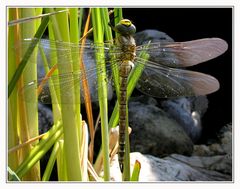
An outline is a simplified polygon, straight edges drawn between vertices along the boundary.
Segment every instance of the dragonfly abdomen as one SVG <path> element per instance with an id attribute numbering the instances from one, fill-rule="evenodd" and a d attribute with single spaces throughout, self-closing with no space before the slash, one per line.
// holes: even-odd
<path id="1" fill-rule="evenodd" d="M 119 104 L 119 140 L 118 159 L 121 172 L 123 172 L 123 166 L 125 150 L 125 131 L 127 127 L 126 128 L 127 121 L 126 123 L 127 117 L 127 110 L 126 105 L 127 107 L 127 83 L 129 74 L 132 68 L 133 64 L 131 61 L 123 61 L 120 66 L 120 73 L 119 71 L 120 77 L 120 85 Z"/>

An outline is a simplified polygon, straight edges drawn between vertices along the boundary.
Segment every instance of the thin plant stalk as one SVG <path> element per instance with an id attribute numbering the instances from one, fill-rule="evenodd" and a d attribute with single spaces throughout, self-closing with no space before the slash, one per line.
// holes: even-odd
<path id="1" fill-rule="evenodd" d="M 20 141 L 24 142 L 28 140 L 33 137 L 38 135 L 38 121 L 37 100 L 35 100 L 35 103 L 29 103 L 25 100 L 25 96 L 22 95 L 18 95 L 19 99 L 19 106 L 18 106 L 20 122 Z M 30 81 L 37 78 L 36 57 L 36 50 L 32 55 L 29 60 L 32 63 L 30 63 L 26 66 L 22 76 L 20 79 L 18 85 L 20 89 Z M 35 21 L 27 23 L 21 24 L 21 39 L 29 38 L 33 37 L 36 31 L 37 23 L 36 21 Z M 39 163 L 33 167 L 24 177 L 23 180 L 40 180 L 40 165 Z M 36 15 L 36 11 L 37 10 L 33 9 L 24 8 L 19 10 L 21 10 L 21 17 L 29 17 L 34 16 Z M 30 151 L 32 147 L 32 145 L 30 145 L 25 147 L 19 152 L 23 152 L 22 153 L 21 157 L 24 159 Z M 31 92 L 33 98 L 37 99 L 37 95 L 35 90 L 33 89 L 29 92 Z M 23 46 L 21 50 L 23 51 L 20 53 L 25 53 L 25 52 L 27 48 Z"/>
<path id="2" fill-rule="evenodd" d="M 78 128 L 81 123 L 79 123 L 75 120 L 81 120 L 75 117 L 77 116 L 81 116 L 76 114 L 75 107 L 76 106 L 75 101 L 75 96 L 74 87 L 69 87 L 68 93 L 73 95 L 65 96 L 67 95 L 62 95 L 66 92 L 63 88 L 63 86 L 60 86 L 61 107 L 62 117 L 64 136 L 64 148 L 66 160 L 67 176 L 70 181 L 78 181 L 82 180 L 82 177 L 80 161 L 80 150 L 79 141 Z M 61 41 L 70 42 L 70 37 L 68 27 L 69 29 L 68 17 L 67 13 L 63 13 L 52 17 L 56 17 L 54 24 L 53 22 L 54 29 L 55 39 Z M 71 55 L 66 53 L 66 56 L 62 57 L 57 61 L 63 61 L 64 63 L 68 62 L 69 66 L 67 67 L 62 64 L 58 64 L 58 68 L 59 74 L 72 73 L 73 71 L 72 59 Z M 71 85 L 74 86 L 73 77 L 68 74 L 69 76 L 68 80 L 72 81 Z M 64 83 L 63 78 L 59 77 L 60 83 Z M 72 51 L 70 47 L 65 48 L 69 48 L 66 52 Z M 63 103 L 67 101 L 69 103 Z M 64 53 L 60 52 L 57 54 L 60 55 L 59 53 Z M 61 10 L 60 8 L 56 10 Z"/>
<path id="3" fill-rule="evenodd" d="M 70 8 L 69 11 L 69 20 L 70 28 L 69 26 L 70 38 L 70 42 L 75 44 L 78 45 L 79 40 L 78 21 L 78 9 L 76 8 Z M 80 81 L 78 80 L 74 80 L 74 88 L 75 102 L 80 102 L 78 103 L 80 104 L 75 106 L 76 115 L 80 115 L 80 107 L 81 103 L 80 98 Z M 78 64 L 72 64 L 73 68 L 73 72 L 78 73 L 79 73 L 80 69 L 80 65 Z M 80 55 L 74 52 L 73 54 L 72 52 L 72 59 L 74 60 L 78 60 L 79 62 L 79 57 Z M 79 126 L 80 131 L 78 132 L 81 132 L 81 125 L 82 121 L 80 116 L 76 116 L 76 122 L 81 124 Z M 79 137 L 79 141 L 81 141 L 81 137 Z M 73 50 L 72 48 L 71 50 Z"/>
<path id="4" fill-rule="evenodd" d="M 49 80 L 48 82 L 51 84 L 52 87 L 50 87 L 51 98 L 55 99 L 56 102 L 59 102 L 57 103 L 53 103 L 52 106 L 54 123 L 61 119 L 61 110 L 60 95 L 58 90 L 55 90 L 57 84 L 50 79 Z M 49 71 L 49 64 L 51 68 L 52 69 L 56 64 L 57 66 L 57 59 L 54 57 L 57 57 L 57 52 L 55 51 L 51 51 L 51 49 L 49 53 L 50 59 L 50 61 L 49 62 L 45 61 L 46 59 L 44 55 L 44 53 L 42 53 L 42 57 L 44 64 L 45 72 L 48 73 Z M 55 39 L 54 35 L 54 31 L 52 22 L 49 22 L 48 28 L 49 38 L 50 40 L 54 40 Z M 58 75 L 58 69 L 57 69 L 51 74 L 54 75 L 56 79 Z M 56 49 L 56 45 L 52 43 L 50 44 L 50 48 Z M 52 21 L 52 18 L 51 19 Z"/>
<path id="5" fill-rule="evenodd" d="M 88 82 L 86 74 L 83 56 L 84 50 L 84 48 L 80 48 L 80 63 L 82 83 L 82 87 L 85 105 L 85 107 L 87 115 L 89 130 L 90 134 L 90 138 L 91 140 L 89 146 L 89 160 L 92 164 L 93 161 L 94 149 L 94 138 L 95 134 L 92 109 L 91 97 Z M 87 34 L 90 23 L 90 20 L 91 10 L 90 8 L 88 15 L 86 23 L 84 29 L 83 36 L 85 36 Z M 83 38 L 81 42 L 82 46 L 84 46 L 86 42 L 86 38 Z"/>
<path id="6" fill-rule="evenodd" d="M 141 163 L 137 160 L 136 159 L 133 170 L 131 177 L 131 181 L 139 181 L 139 177 L 141 168 Z"/>
<path id="7" fill-rule="evenodd" d="M 15 86 L 14 88 L 11 95 L 8 100 L 8 149 L 13 148 L 13 147 L 18 145 L 19 138 L 18 137 L 18 131 L 17 126 L 18 122 L 17 117 L 17 90 Z M 12 48 L 17 40 L 18 40 L 18 36 L 15 34 L 17 34 L 19 29 L 19 25 L 14 25 L 16 26 L 10 27 L 8 29 L 8 82 L 12 78 L 17 68 L 16 61 L 16 52 L 13 51 Z M 8 155 L 8 165 L 12 170 L 16 170 L 17 167 L 19 163 L 19 157 L 17 152 Z M 11 20 L 17 20 L 18 18 L 18 9 L 16 8 L 9 8 L 8 11 L 8 19 Z"/>
<path id="8" fill-rule="evenodd" d="M 68 181 L 67 170 L 66 159 L 64 158 L 65 156 L 64 144 L 64 140 L 60 140 L 58 141 L 59 145 L 59 152 L 57 156 L 57 163 L 58 179 L 60 181 Z"/>
<path id="9" fill-rule="evenodd" d="M 113 40 L 112 31 L 108 24 L 110 21 L 109 16 L 105 16 L 108 15 L 108 10 L 106 9 L 100 9 L 101 11 L 101 15 L 106 18 L 104 19 L 102 19 L 104 30 L 105 39 L 109 45 L 113 45 Z M 97 173 L 99 173 L 101 170 L 103 158 L 103 153 L 102 148 L 101 148 L 97 158 L 95 162 L 94 167 Z M 115 86 L 116 91 L 119 91 L 119 75 L 117 67 L 111 65 Z M 114 57 L 109 57 L 113 60 L 114 60 Z M 109 130 L 110 132 L 110 128 L 109 126 Z"/>
<path id="10" fill-rule="evenodd" d="M 57 155 L 59 151 L 59 144 L 57 141 L 54 146 L 49 159 L 45 170 L 42 178 L 42 181 L 49 181 L 49 179 L 51 175 L 54 165 L 55 161 L 57 157 Z"/>
<path id="11" fill-rule="evenodd" d="M 104 59 L 101 57 L 104 57 L 104 49 L 100 47 L 100 50 L 95 53 L 95 55 L 97 63 L 97 73 L 102 73 L 97 75 L 98 83 L 99 88 L 98 93 L 100 110 L 101 122 L 102 142 L 103 156 L 104 178 L 105 182 L 110 180 L 110 175 L 109 154 L 109 144 L 108 123 L 108 112 L 107 95 L 106 74 L 106 68 L 104 63 Z M 93 32 L 94 36 L 94 43 L 98 45 L 103 43 L 104 41 L 103 36 L 104 36 L 103 32 L 103 28 L 101 19 L 104 19 L 104 17 L 101 17 L 101 13 L 100 8 L 93 8 L 92 11 Z"/>
<path id="12" fill-rule="evenodd" d="M 8 89 L 8 96 L 9 98 L 11 94 L 16 85 L 16 84 L 20 77 L 34 49 L 38 42 L 38 40 L 33 40 L 22 59 L 16 70 L 11 78 L 11 80 L 9 80 Z M 40 39 L 42 36 L 48 24 L 49 18 L 50 17 L 46 17 L 48 16 L 44 17 L 42 21 L 40 26 L 39 26 L 37 31 L 34 36 L 35 39 Z M 19 30 L 17 30 L 14 35 L 13 35 L 16 40 L 15 42 L 19 41 L 21 39 L 16 39 L 16 33 L 18 33 L 20 34 Z M 15 28 L 18 28 L 18 24 L 17 27 Z M 8 37 L 12 37 L 12 34 L 11 36 Z M 17 10 L 19 9 L 15 9 Z M 16 11 L 18 12 L 20 11 Z"/>
<path id="13" fill-rule="evenodd" d="M 82 176 L 84 181 L 88 181 L 89 180 L 88 177 L 89 179 L 88 172 L 88 142 L 89 144 L 88 137 L 89 139 L 88 131 L 88 127 L 85 121 L 84 123 L 83 121 L 82 125 L 83 129 L 82 127 L 82 141 L 81 141 L 82 143 L 81 148 L 82 156 L 81 160 L 82 170 Z"/>
<path id="14" fill-rule="evenodd" d="M 62 123 L 59 121 L 47 132 L 41 140 L 31 151 L 32 152 L 28 154 L 24 160 L 18 167 L 15 172 L 19 177 L 20 178 L 24 176 L 41 158 L 52 146 L 62 135 L 63 133 Z M 11 181 L 11 178 L 10 179 Z"/>
<path id="15" fill-rule="evenodd" d="M 37 37 L 41 37 L 45 29 L 48 22 L 48 17 L 45 17 L 43 22 L 39 27 L 40 21 L 33 20 L 29 23 L 21 24 L 21 22 L 9 28 L 10 33 L 9 34 L 9 54 L 11 57 L 11 52 L 14 52 L 14 56 L 10 58 L 8 64 L 10 68 L 17 62 L 21 63 L 17 65 L 16 71 L 9 69 L 9 80 L 8 91 L 9 101 L 12 105 L 10 106 L 11 108 L 13 104 L 11 102 L 13 98 L 16 99 L 15 95 L 17 92 L 16 84 L 18 80 L 20 89 L 30 80 L 36 79 L 36 63 L 34 63 L 36 60 L 36 51 L 35 56 L 33 51 L 38 41 L 34 41 L 29 47 L 26 52 L 23 59 L 20 61 L 20 54 L 23 54 L 26 47 L 20 48 L 20 46 L 14 51 L 13 49 L 14 45 L 10 42 L 14 39 L 14 44 L 19 44 L 20 38 L 32 38 L 33 36 Z M 11 128 L 11 123 L 14 123 L 15 131 L 20 137 L 19 141 L 25 142 L 29 138 L 34 137 L 38 135 L 37 104 L 35 103 L 26 103 L 23 95 L 18 95 L 18 103 L 15 109 L 16 113 L 18 110 L 18 115 L 14 115 L 14 110 L 9 114 L 10 122 L 9 128 Z M 38 14 L 42 12 L 42 8 L 33 9 L 9 9 L 9 15 L 11 16 L 13 10 L 15 15 L 20 15 L 13 18 L 18 21 L 20 17 L 31 18 Z M 29 176 L 25 176 L 25 180 L 40 180 L 40 169 L 38 163 L 32 170 L 34 171 L 28 173 Z M 20 157 L 24 162 L 23 157 L 29 153 L 31 153 L 32 144 L 27 146 L 20 151 L 17 152 L 16 163 Z M 13 137 L 14 139 L 14 134 L 9 133 L 9 139 Z M 33 91 L 32 95 L 36 97 L 35 92 Z M 12 91 L 15 91 L 12 96 L 11 93 Z M 22 73 L 23 77 L 19 80 Z M 30 63 L 27 65 L 28 59 Z M 14 116 L 14 120 L 10 117 Z M 35 33 L 37 27 L 39 28 Z M 16 166 L 14 169 L 18 169 Z M 26 169 L 29 171 L 30 168 Z M 24 68 L 27 68 L 23 71 L 23 70 Z M 16 120 L 16 122 L 13 121 Z M 20 131 L 20 133 L 17 132 Z"/>

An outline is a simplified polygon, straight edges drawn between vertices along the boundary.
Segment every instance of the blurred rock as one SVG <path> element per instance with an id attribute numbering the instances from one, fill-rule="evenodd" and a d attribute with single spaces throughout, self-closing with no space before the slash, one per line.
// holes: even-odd
<path id="1" fill-rule="evenodd" d="M 218 157 L 218 164 L 212 165 L 211 169 L 212 167 L 220 172 L 222 172 L 231 175 L 232 173 L 232 125 L 230 124 L 228 124 L 221 129 L 218 134 L 218 142 L 207 145 L 201 144 L 203 145 L 195 145 L 193 155 L 198 156 L 202 156 L 211 157 L 213 156 Z"/>
<path id="2" fill-rule="evenodd" d="M 132 132 L 130 136 L 131 147 L 131 151 L 137 151 L 146 154 L 150 154 L 159 157 L 165 156 L 169 154 L 175 153 L 187 155 L 191 155 L 193 148 L 193 144 L 191 140 L 182 128 L 177 122 L 172 119 L 170 119 L 166 113 L 158 107 L 156 105 L 157 101 L 150 97 L 142 96 L 141 97 L 131 98 L 129 104 L 129 123 L 132 128 Z"/>
<path id="3" fill-rule="evenodd" d="M 161 106 L 165 112 L 169 115 L 169 117 L 177 121 L 194 143 L 198 141 L 200 138 L 202 133 L 202 129 L 201 120 L 202 117 L 206 111 L 208 106 L 208 101 L 206 97 L 207 96 L 199 96 L 195 97 L 191 97 L 185 98 L 185 97 L 162 101 Z"/>
<path id="4" fill-rule="evenodd" d="M 137 46 L 140 45 L 148 43 L 150 40 L 152 44 L 153 43 L 162 41 L 169 42 L 173 42 L 174 40 L 169 36 L 165 33 L 157 30 L 147 29 L 149 30 L 144 30 L 140 32 L 138 32 L 134 35 L 135 41 L 136 39 L 136 44 Z"/>
<path id="5" fill-rule="evenodd" d="M 48 107 L 44 105 L 39 103 L 38 106 L 38 118 L 39 130 L 39 134 L 42 134 L 46 132 L 52 127 L 53 123 L 53 117 L 52 110 Z"/>
<path id="6" fill-rule="evenodd" d="M 214 140 L 216 141 L 207 145 L 203 145 L 203 144 L 194 146 L 194 155 L 209 156 L 213 155 L 217 155 L 232 154 L 232 125 L 230 124 L 228 124 L 222 128 L 218 133 L 218 140 Z"/>
<path id="7" fill-rule="evenodd" d="M 195 111 L 199 113 L 200 117 L 202 118 L 203 116 L 206 112 L 208 108 L 208 101 L 207 96 L 193 96 L 191 97 L 187 97 L 187 98 L 189 101 L 191 105 L 191 112 Z"/>
<path id="8" fill-rule="evenodd" d="M 52 127 L 53 123 L 53 117 L 52 110 L 48 107 L 39 103 L 38 106 L 38 118 L 39 130 L 39 134 L 42 134 L 48 131 Z M 45 170 L 51 154 L 52 148 L 50 148 L 50 150 L 41 158 L 40 163 L 41 175 L 42 177 Z M 52 173 L 49 180 L 52 181 L 56 181 L 58 180 L 57 169 L 56 161 L 55 163 L 52 172 Z"/>

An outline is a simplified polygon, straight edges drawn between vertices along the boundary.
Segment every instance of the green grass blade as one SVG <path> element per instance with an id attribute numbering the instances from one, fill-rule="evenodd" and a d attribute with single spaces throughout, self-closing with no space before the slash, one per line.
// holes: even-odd
<path id="1" fill-rule="evenodd" d="M 110 22 L 110 20 L 108 14 L 108 10 L 106 9 L 102 9 L 102 14 L 104 14 L 106 18 L 107 19 L 103 19 L 103 23 L 104 27 L 106 41 L 110 44 L 113 44 L 114 40 L 113 39 L 112 30 L 110 26 L 108 25 Z M 119 83 L 120 79 L 119 78 L 119 71 L 117 66 L 114 66 L 114 64 L 112 64 L 113 60 L 116 60 L 116 55 L 113 54 L 115 53 L 109 53 L 111 54 L 110 61 L 111 67 L 114 83 L 115 88 L 117 95 L 118 96 L 119 96 L 119 92 L 120 88 Z M 111 52 L 111 49 L 110 50 Z"/>
<path id="2" fill-rule="evenodd" d="M 41 158 L 61 136 L 63 133 L 61 122 L 60 121 L 55 125 L 53 125 L 53 126 L 41 140 L 31 151 L 29 154 L 20 165 L 15 172 L 18 176 L 20 178 L 21 178 L 36 164 Z M 12 179 L 11 177 L 10 180 Z"/>
<path id="3" fill-rule="evenodd" d="M 62 117 L 64 136 L 64 147 L 66 159 L 67 171 L 67 176 L 70 181 L 78 181 L 82 180 L 81 166 L 80 161 L 80 153 L 79 136 L 78 131 L 79 127 L 78 126 L 82 123 L 79 123 L 80 118 L 76 117 L 81 115 L 76 113 L 76 106 L 80 104 L 75 104 L 75 100 L 74 83 L 73 76 L 66 73 L 72 73 L 73 71 L 72 58 L 72 54 L 66 53 L 66 56 L 61 56 L 60 52 L 57 53 L 59 63 L 62 62 L 66 63 L 66 62 L 70 65 L 65 67 L 65 64 L 58 64 L 58 69 L 59 75 L 66 74 L 69 76 L 67 77 L 59 77 L 60 87 L 60 96 L 61 102 L 69 102 L 67 103 L 62 103 L 61 106 Z M 64 13 L 52 16 L 54 35 L 55 33 L 55 39 L 66 42 L 70 42 L 69 21 L 68 15 L 65 11 Z M 65 91 L 63 86 L 65 79 L 72 82 L 67 83 L 73 87 L 68 88 L 68 96 L 64 95 Z M 72 52 L 70 46 L 66 46 L 66 52 Z M 55 10 L 64 10 L 59 8 Z M 57 49 L 59 47 L 56 45 Z"/>
<path id="4" fill-rule="evenodd" d="M 119 23 L 122 18 L 123 20 L 122 8 L 114 8 L 114 21 L 115 25 Z M 118 37 L 119 35 L 119 33 L 115 33 L 115 36 Z"/>
<path id="5" fill-rule="evenodd" d="M 8 149 L 18 145 L 19 143 L 19 136 L 17 126 L 19 124 L 17 124 L 19 120 L 17 118 L 18 113 L 17 94 L 17 86 L 16 88 L 14 87 L 12 94 L 8 99 Z M 16 39 L 17 36 L 15 34 L 17 27 L 9 27 L 8 34 L 8 81 L 10 81 L 16 71 L 17 66 L 16 63 L 17 55 L 16 51 L 13 51 L 12 48 L 14 46 Z M 8 165 L 14 170 L 16 170 L 19 161 L 19 157 L 17 152 L 15 152 L 8 155 Z M 8 11 L 8 17 L 9 21 L 12 20 L 16 20 L 17 18 L 17 9 L 15 8 L 9 8 Z"/>
<path id="6" fill-rule="evenodd" d="M 68 181 L 67 172 L 67 168 L 65 155 L 64 146 L 64 140 L 60 140 L 58 141 L 59 145 L 59 152 L 57 156 L 57 163 L 58 179 L 60 181 Z"/>
<path id="7" fill-rule="evenodd" d="M 110 175 L 109 154 L 109 143 L 108 122 L 108 112 L 107 95 L 106 74 L 106 69 L 103 58 L 101 58 L 105 56 L 104 53 L 104 49 L 102 48 L 94 55 L 96 56 L 97 68 L 97 73 L 102 73 L 97 75 L 98 82 L 98 86 L 100 86 L 98 92 L 100 111 L 101 121 L 102 141 L 103 156 L 104 174 L 104 178 L 105 182 L 110 180 Z M 93 8 L 92 11 L 93 32 L 94 36 L 94 43 L 99 44 L 103 44 L 103 35 L 104 37 L 103 30 L 102 21 L 100 8 Z"/>
<path id="8" fill-rule="evenodd" d="M 19 98 L 19 115 L 20 119 L 19 130 L 20 141 L 26 141 L 29 139 L 38 135 L 38 114 L 37 107 L 38 109 L 37 102 L 37 94 L 35 89 L 31 88 L 28 92 L 30 93 L 33 99 L 35 99 L 35 103 L 29 103 L 25 100 L 26 94 Z M 26 66 L 22 73 L 22 77 L 19 83 L 19 87 L 22 87 L 28 83 L 33 80 L 37 80 L 37 54 L 35 49 L 28 61 L 29 62 Z M 29 38 L 33 37 L 38 27 L 39 21 L 35 20 L 34 21 L 25 23 L 20 25 L 20 29 L 21 39 Z M 40 164 L 38 163 L 24 176 L 23 180 L 40 180 Z M 20 8 L 20 15 L 22 18 L 31 17 L 36 15 L 36 9 L 34 8 L 30 9 L 26 8 Z M 32 145 L 29 145 L 22 149 L 22 158 L 25 158 L 31 150 Z M 21 55 L 26 52 L 27 47 L 23 45 L 19 51 Z"/>
<path id="9" fill-rule="evenodd" d="M 16 84 L 22 73 L 30 57 L 39 41 L 37 40 L 33 40 L 22 59 L 19 65 L 10 82 L 8 85 L 8 97 L 10 96 L 13 90 L 16 85 Z M 35 35 L 34 34 L 34 38 L 39 39 L 41 38 L 48 24 L 49 19 L 48 15 L 47 17 L 44 17 Z"/>
<path id="10" fill-rule="evenodd" d="M 70 41 L 71 43 L 75 43 L 77 46 L 79 43 L 79 39 L 78 20 L 78 8 L 70 8 L 69 11 L 70 14 L 69 15 L 70 29 L 69 27 L 70 33 Z M 80 115 L 81 102 L 79 101 L 81 100 L 80 93 L 80 80 L 74 80 L 74 90 L 75 102 L 79 102 L 79 105 L 76 105 L 75 108 L 76 115 L 79 115 L 75 117 L 77 118 L 76 122 L 79 123 L 78 130 L 79 130 L 78 133 L 82 133 L 82 121 Z M 74 74 L 75 73 L 80 73 L 80 53 L 75 52 L 73 53 L 72 54 L 72 59 L 76 63 L 72 64 Z M 81 147 L 81 140 L 82 142 L 81 135 L 79 137 L 79 143 Z M 72 49 L 71 49 L 72 51 L 74 50 Z M 82 168 L 83 170 L 83 167 Z"/>
<path id="11" fill-rule="evenodd" d="M 56 160 L 59 149 L 59 144 L 60 143 L 56 142 L 53 148 L 49 159 L 45 170 L 42 178 L 42 181 L 49 181 L 49 179 L 51 175 L 55 161 Z"/>
<path id="12" fill-rule="evenodd" d="M 69 11 L 70 16 L 69 14 L 70 30 L 70 41 L 73 43 L 77 43 L 78 45 L 79 39 L 79 33 L 78 18 L 78 9 L 76 8 L 70 8 Z"/>
<path id="13" fill-rule="evenodd" d="M 84 17 L 84 12 L 85 12 L 84 8 L 80 8 L 79 11 L 78 24 L 78 28 L 79 36 L 78 36 L 79 38 L 79 40 L 82 35 L 82 28 Z"/>
<path id="14" fill-rule="evenodd" d="M 134 166 L 131 178 L 130 182 L 131 181 L 139 181 L 139 176 L 141 168 L 141 165 L 139 161 L 137 160 L 136 159 Z"/>
<path id="15" fill-rule="evenodd" d="M 51 98 L 53 99 L 56 98 L 57 103 L 52 104 L 52 106 L 54 122 L 55 123 L 61 119 L 61 102 L 60 97 L 59 90 L 55 90 L 56 84 L 57 83 L 59 83 L 59 80 L 54 82 L 50 79 L 49 82 L 50 83 L 52 87 L 50 87 Z M 57 64 L 58 61 L 56 57 L 57 57 L 57 51 L 51 50 L 52 49 L 56 49 L 56 45 L 52 43 L 51 42 L 50 47 L 49 58 L 50 56 L 49 62 L 44 61 L 46 58 L 43 56 L 42 55 L 43 62 L 45 66 L 45 71 L 46 73 L 50 70 L 48 68 L 50 64 L 50 67 L 52 67 Z M 52 22 L 49 22 L 48 28 L 49 38 L 50 40 L 54 41 L 54 33 L 53 29 Z M 55 78 L 57 78 L 58 74 L 58 69 L 54 71 L 52 75 L 55 75 Z"/>
<path id="16" fill-rule="evenodd" d="M 114 18 L 115 25 L 120 22 L 121 18 L 122 20 L 123 18 L 122 8 L 114 8 L 114 16 L 115 20 Z"/>
<path id="17" fill-rule="evenodd" d="M 128 112 L 128 106 L 126 106 L 126 119 L 125 136 L 125 147 L 124 164 L 124 169 L 122 177 L 123 182 L 124 181 L 129 181 L 130 179 L 130 147 L 129 134 L 128 129 L 129 125 Z"/>
<path id="18" fill-rule="evenodd" d="M 22 181 L 20 179 L 14 171 L 9 167 L 7 168 L 9 175 L 9 177 L 12 178 L 12 181 Z"/>
<path id="19" fill-rule="evenodd" d="M 105 38 L 106 42 L 113 43 L 113 40 L 112 31 L 108 24 L 110 22 L 108 10 L 109 9 L 103 8 L 101 10 L 100 8 L 102 18 L 102 22 L 104 33 Z"/>

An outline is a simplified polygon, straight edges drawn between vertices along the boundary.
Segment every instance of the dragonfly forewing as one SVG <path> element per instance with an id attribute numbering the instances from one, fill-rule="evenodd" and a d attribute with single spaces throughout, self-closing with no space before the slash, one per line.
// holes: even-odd
<path id="1" fill-rule="evenodd" d="M 211 76 L 201 73 L 178 69 L 170 68 L 173 67 L 186 67 L 210 60 L 220 55 L 226 51 L 228 47 L 227 43 L 223 40 L 218 38 L 205 38 L 207 39 L 202 39 L 185 42 L 165 42 L 149 43 L 146 45 L 137 46 L 137 56 L 135 59 L 135 64 L 144 64 L 144 70 L 138 83 L 137 88 L 144 93 L 152 96 L 165 98 L 170 97 L 174 97 L 200 95 L 212 93 L 219 88 L 219 84 L 217 80 Z M 71 43 L 41 39 L 38 46 L 44 50 L 45 54 L 48 54 L 49 70 L 56 64 L 59 65 L 64 69 L 69 67 L 69 62 L 63 61 L 65 57 L 70 55 L 74 57 L 75 55 L 79 56 L 80 48 L 83 48 L 83 54 L 81 54 L 85 67 L 85 76 L 84 78 L 81 72 L 69 72 L 55 76 L 54 73 L 50 78 L 50 79 L 44 87 L 39 96 L 40 103 L 57 103 L 60 101 L 49 98 L 50 96 L 49 88 L 53 87 L 58 93 L 61 85 L 65 93 L 62 95 L 71 95 L 67 92 L 72 86 L 72 80 L 75 84 L 83 82 L 87 78 L 91 82 L 90 87 L 96 89 L 103 86 L 96 86 L 97 74 L 101 74 L 101 70 L 97 72 L 95 56 L 95 53 L 103 49 L 104 49 L 105 54 L 102 58 L 107 62 L 111 58 L 112 69 L 115 66 L 119 67 L 119 55 L 121 55 L 121 49 L 117 46 L 113 46 L 112 43 L 106 43 L 101 45 L 92 43 L 88 41 L 84 46 Z M 46 72 L 38 73 L 38 81 L 32 80 L 22 89 L 20 93 L 28 96 L 27 100 L 32 102 L 31 95 L 26 94 L 32 88 L 37 89 L 43 79 Z M 17 48 L 30 45 L 32 40 L 38 40 L 36 39 L 26 39 L 17 45 Z M 138 56 L 143 49 L 150 55 L 150 59 L 147 61 Z M 72 59 L 71 65 L 79 64 L 79 59 Z M 106 81 L 110 89 L 109 73 Z M 37 64 L 42 66 L 42 61 L 40 57 Z M 110 74 L 110 64 L 107 63 L 107 70 Z M 60 83 L 59 77 L 63 78 Z M 95 95 L 96 91 L 91 94 L 91 95 Z M 41 56 L 39 52 L 37 56 Z M 54 62 L 53 66 L 50 62 Z M 68 103 L 67 101 L 61 103 Z M 155 61 L 150 61 L 154 59 Z"/>
<path id="2" fill-rule="evenodd" d="M 55 95 L 60 93 L 60 86 L 63 91 L 65 92 L 60 95 L 71 98 L 69 97 L 73 97 L 73 93 L 69 92 L 73 87 L 80 88 L 75 86 L 79 83 L 81 92 L 82 95 L 83 93 L 83 89 L 82 84 L 85 79 L 89 80 L 88 81 L 89 91 L 91 91 L 92 102 L 93 101 L 97 101 L 98 97 L 98 93 L 97 92 L 100 87 L 104 87 L 104 85 L 106 85 L 108 89 L 109 97 L 110 99 L 112 95 L 112 83 L 111 78 L 106 78 L 104 83 L 100 86 L 97 85 L 97 79 L 96 70 L 91 73 L 88 70 L 88 74 L 87 76 L 83 78 L 81 72 L 75 73 L 63 74 L 59 75 L 55 75 L 50 77 L 45 81 L 46 78 L 39 78 L 38 81 L 34 80 L 29 82 L 22 88 L 18 91 L 18 93 L 22 98 L 28 102 L 36 102 L 36 100 L 32 94 L 32 91 L 35 90 L 38 95 L 38 100 L 40 103 L 47 104 L 56 104 L 60 103 L 60 98 L 59 100 Z M 63 104 L 73 103 L 67 98 L 64 98 L 67 100 L 61 102 Z M 83 102 L 83 98 L 81 95 L 81 99 L 76 99 L 75 103 L 78 103 Z M 56 94 L 55 94 L 51 94 L 51 89 L 55 91 Z M 63 80 L 59 80 L 59 77 L 63 78 L 61 79 Z M 110 75 L 110 73 L 107 74 Z M 44 83 L 43 85 L 41 84 Z"/>
<path id="3" fill-rule="evenodd" d="M 150 60 L 153 62 L 171 67 L 186 67 L 195 65 L 212 59 L 224 53 L 228 49 L 228 44 L 223 40 L 219 38 L 206 38 L 184 42 L 162 42 L 152 43 L 145 45 L 148 46 L 147 51 L 150 56 Z M 143 49 L 144 45 L 140 45 L 137 49 L 139 51 Z"/>
<path id="4" fill-rule="evenodd" d="M 37 62 L 33 61 L 28 63 L 30 64 L 33 62 L 38 64 L 38 81 L 34 80 L 28 81 L 26 85 L 21 89 L 19 90 L 19 94 L 26 100 L 30 102 L 36 101 L 31 93 L 33 89 L 39 92 L 39 101 L 46 104 L 55 103 L 59 103 L 59 99 L 53 97 L 51 98 L 50 90 L 51 88 L 55 90 L 57 94 L 60 92 L 60 86 L 64 92 L 61 96 L 66 96 L 70 98 L 73 94 L 68 91 L 74 87 L 78 84 L 82 84 L 87 78 L 89 86 L 93 99 L 97 99 L 97 89 L 104 86 L 97 86 L 97 75 L 103 74 L 103 70 L 98 70 L 96 65 L 95 54 L 97 52 L 102 48 L 106 51 L 110 47 L 105 47 L 110 44 L 105 44 L 101 46 L 88 43 L 83 46 L 71 43 L 53 41 L 42 39 L 38 46 L 38 58 Z M 83 54 L 81 54 L 82 59 L 85 66 L 85 71 L 70 71 L 61 74 L 57 74 L 59 65 L 63 69 L 67 69 L 71 66 L 78 64 L 80 64 L 80 54 L 80 48 L 84 48 Z M 56 66 L 56 69 L 51 76 L 47 77 L 48 78 L 44 77 L 47 73 L 43 65 L 44 60 L 41 50 L 45 51 L 44 52 L 46 57 L 47 67 L 49 70 Z M 111 73 L 110 65 L 108 63 L 106 66 L 107 72 L 107 76 L 105 80 L 108 87 L 110 93 L 111 91 L 111 80 L 109 80 Z M 25 40 L 18 46 L 14 48 L 29 46 L 31 44 L 31 40 Z M 74 58 L 69 62 L 64 61 L 66 56 L 70 56 L 78 58 Z M 39 86 L 47 79 L 46 84 L 43 85 L 41 90 L 39 90 Z M 60 103 L 72 103 L 65 98 L 65 101 Z M 113 61 L 114 65 L 112 66 L 118 66 L 117 61 Z M 80 103 L 80 98 L 78 102 L 78 100 L 74 103 Z M 104 55 L 101 59 L 105 59 Z M 25 69 L 29 69 L 27 65 Z"/>

